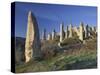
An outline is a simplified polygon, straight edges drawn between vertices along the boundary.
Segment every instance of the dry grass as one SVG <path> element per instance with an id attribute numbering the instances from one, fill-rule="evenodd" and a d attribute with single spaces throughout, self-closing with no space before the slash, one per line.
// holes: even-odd
<path id="1" fill-rule="evenodd" d="M 42 43 L 42 50 L 43 48 L 42 52 L 44 53 L 44 59 L 40 61 L 32 61 L 28 63 L 26 63 L 19 65 L 16 66 L 16 71 L 17 73 L 30 72 L 36 72 L 47 71 L 51 71 L 66 70 L 81 69 L 96 68 L 97 66 L 97 42 L 96 38 L 94 39 L 87 40 L 85 44 L 81 44 L 83 45 L 79 48 L 72 48 L 68 50 L 64 50 L 61 52 L 58 50 L 56 49 L 60 49 L 56 47 L 57 45 L 57 40 L 56 43 L 54 39 L 54 41 L 46 41 Z M 80 43 L 80 41 L 79 40 L 75 41 L 77 40 L 73 40 L 75 44 L 76 43 Z M 69 43 L 73 41 L 71 39 Z M 59 52 L 56 52 L 57 51 Z"/>

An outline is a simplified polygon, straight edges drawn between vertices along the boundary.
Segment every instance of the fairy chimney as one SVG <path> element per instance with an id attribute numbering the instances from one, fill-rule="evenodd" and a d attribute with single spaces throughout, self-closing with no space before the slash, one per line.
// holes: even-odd
<path id="1" fill-rule="evenodd" d="M 44 29 L 42 37 L 43 40 L 46 40 L 46 29 Z"/>
<path id="2" fill-rule="evenodd" d="M 68 37 L 68 25 L 66 28 L 65 38 L 67 39 Z"/>
<path id="3" fill-rule="evenodd" d="M 83 22 L 81 22 L 80 25 L 80 33 L 79 38 L 82 42 L 84 39 L 84 29 L 83 25 L 84 27 Z"/>
<path id="4" fill-rule="evenodd" d="M 55 28 L 52 33 L 52 40 L 54 40 L 56 36 L 56 33 Z"/>
<path id="5" fill-rule="evenodd" d="M 47 37 L 47 40 L 52 40 L 52 35 L 49 33 Z"/>
<path id="6" fill-rule="evenodd" d="M 27 30 L 26 38 L 25 45 L 25 59 L 26 61 L 24 62 L 29 62 L 30 60 L 34 60 L 34 59 L 42 57 L 41 56 L 41 48 L 40 39 L 38 26 L 35 16 L 33 15 L 31 11 L 29 11 L 28 16 Z"/>
<path id="7" fill-rule="evenodd" d="M 69 37 L 72 37 L 73 33 L 72 28 L 72 24 L 70 24 L 69 29 Z"/>
<path id="8" fill-rule="evenodd" d="M 62 42 L 64 38 L 64 27 L 62 22 L 60 25 L 60 42 Z"/>

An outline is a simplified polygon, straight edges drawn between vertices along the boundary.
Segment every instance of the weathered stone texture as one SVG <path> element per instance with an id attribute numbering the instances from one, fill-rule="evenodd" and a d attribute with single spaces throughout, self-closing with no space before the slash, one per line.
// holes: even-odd
<path id="1" fill-rule="evenodd" d="M 35 16 L 33 15 L 31 11 L 30 10 L 28 14 L 28 18 L 27 31 L 26 37 L 25 50 L 25 54 L 26 62 L 28 62 L 32 59 L 39 57 L 41 57 L 41 47 L 39 35 L 39 31 L 37 22 Z"/>

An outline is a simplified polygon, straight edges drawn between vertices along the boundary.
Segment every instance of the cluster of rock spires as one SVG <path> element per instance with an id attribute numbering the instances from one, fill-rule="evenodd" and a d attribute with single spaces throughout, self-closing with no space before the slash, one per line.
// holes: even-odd
<path id="1" fill-rule="evenodd" d="M 27 32 L 25 46 L 25 61 L 28 62 L 31 60 L 34 60 L 36 58 L 40 58 L 42 56 L 41 53 L 41 47 L 40 38 L 38 26 L 35 16 L 33 15 L 31 11 L 29 11 L 28 16 L 28 17 Z M 47 38 L 46 35 L 46 29 L 44 29 L 43 34 L 42 40 L 51 40 L 56 39 L 54 38 L 58 35 L 60 36 L 60 38 L 59 42 L 61 42 L 65 39 L 73 37 L 74 32 L 75 32 L 79 39 L 82 41 L 86 38 L 91 35 L 90 32 L 93 31 L 96 33 L 96 28 L 94 27 L 89 27 L 88 25 L 84 26 L 84 25 L 81 21 L 79 28 L 75 27 L 72 27 L 72 24 L 69 25 L 69 28 L 67 25 L 66 30 L 65 32 L 64 28 L 64 24 L 62 22 L 60 25 L 60 33 L 58 34 L 56 33 L 55 28 L 52 33 L 53 34 L 48 34 Z"/>
<path id="2" fill-rule="evenodd" d="M 51 40 L 55 39 L 56 36 L 60 36 L 60 40 L 59 41 L 61 42 L 65 39 L 74 37 L 74 32 L 75 33 L 77 33 L 75 35 L 79 37 L 78 38 L 82 41 L 89 37 L 90 35 L 91 37 L 91 32 L 94 32 L 96 35 L 97 31 L 97 30 L 95 26 L 91 27 L 87 24 L 88 25 L 84 25 L 84 24 L 85 23 L 81 22 L 79 27 L 73 27 L 71 23 L 68 28 L 68 26 L 66 26 L 66 30 L 64 30 L 64 25 L 62 22 L 60 25 L 60 31 L 58 34 L 55 30 L 55 28 L 51 34 L 49 33 L 46 39 L 46 31 L 45 29 L 43 33 L 42 37 L 43 35 L 42 40 Z M 44 36 L 45 36 L 45 37 L 44 38 Z"/>

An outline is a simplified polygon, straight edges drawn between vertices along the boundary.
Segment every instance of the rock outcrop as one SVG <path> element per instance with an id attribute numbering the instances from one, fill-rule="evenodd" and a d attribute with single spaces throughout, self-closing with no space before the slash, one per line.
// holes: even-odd
<path id="1" fill-rule="evenodd" d="M 34 59 L 42 57 L 41 56 L 41 48 L 40 39 L 38 26 L 35 16 L 33 15 L 31 11 L 30 10 L 28 14 L 28 18 L 27 31 L 26 39 L 25 46 L 25 54 L 26 62 L 29 62 L 30 60 L 34 60 Z"/>
<path id="2" fill-rule="evenodd" d="M 69 36 L 70 38 L 73 37 L 72 26 L 72 24 L 70 24 L 69 27 Z"/>
<path id="3" fill-rule="evenodd" d="M 43 30 L 42 40 L 46 40 L 46 29 Z"/>
<path id="4" fill-rule="evenodd" d="M 54 40 L 56 36 L 56 33 L 55 28 L 52 33 L 52 40 Z"/>
<path id="5" fill-rule="evenodd" d="M 60 41 L 61 43 L 64 39 L 64 24 L 62 22 L 60 25 Z"/>
<path id="6" fill-rule="evenodd" d="M 84 29 L 83 25 L 84 27 L 83 22 L 81 22 L 80 25 L 80 33 L 79 38 L 82 42 L 84 39 Z"/>

